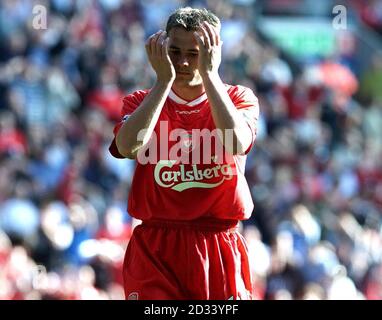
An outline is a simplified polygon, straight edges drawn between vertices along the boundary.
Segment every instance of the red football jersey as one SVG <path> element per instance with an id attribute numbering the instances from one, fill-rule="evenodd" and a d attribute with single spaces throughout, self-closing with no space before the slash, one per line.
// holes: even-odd
<path id="1" fill-rule="evenodd" d="M 172 89 L 166 100 L 156 125 L 151 139 L 147 146 L 146 152 L 139 153 L 128 201 L 128 211 L 133 217 L 143 220 L 156 219 L 179 220 L 191 220 L 203 217 L 244 220 L 249 218 L 253 209 L 253 204 L 249 188 L 244 175 L 246 154 L 231 156 L 223 149 L 223 155 L 219 150 L 220 140 L 213 135 L 208 141 L 208 136 L 216 127 L 213 120 L 209 104 L 205 93 L 192 101 L 187 101 L 179 97 Z M 234 86 L 226 85 L 227 91 L 236 108 L 241 110 L 252 132 L 252 142 L 256 136 L 256 125 L 259 114 L 259 108 L 257 99 L 251 89 L 241 86 Z M 123 123 L 140 105 L 149 90 L 141 90 L 126 96 L 123 101 L 122 120 L 114 128 L 115 136 Z M 118 158 L 122 157 L 118 151 L 114 139 L 109 149 L 112 155 Z"/>

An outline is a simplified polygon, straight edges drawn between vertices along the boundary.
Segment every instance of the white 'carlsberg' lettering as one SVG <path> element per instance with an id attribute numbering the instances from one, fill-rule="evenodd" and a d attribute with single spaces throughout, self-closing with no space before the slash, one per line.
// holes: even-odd
<path id="1" fill-rule="evenodd" d="M 218 164 L 213 167 L 202 169 L 204 170 L 198 169 L 196 164 L 192 165 L 192 170 L 186 170 L 185 164 L 180 164 L 178 170 L 165 170 L 172 168 L 176 162 L 175 160 L 161 160 L 156 164 L 154 171 L 154 177 L 157 184 L 162 187 L 166 188 L 170 188 L 176 191 L 180 192 L 187 189 L 194 188 L 212 188 L 216 187 L 224 182 L 224 180 L 231 180 L 233 173 L 231 166 L 229 164 L 223 165 Z M 220 177 L 219 181 L 213 183 L 207 181 L 217 177 Z"/>

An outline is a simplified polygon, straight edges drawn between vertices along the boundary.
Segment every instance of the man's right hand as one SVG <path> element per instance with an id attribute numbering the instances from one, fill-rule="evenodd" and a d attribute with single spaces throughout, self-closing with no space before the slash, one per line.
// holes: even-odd
<path id="1" fill-rule="evenodd" d="M 165 83 L 170 83 L 175 79 L 176 75 L 175 69 L 172 63 L 168 53 L 168 47 L 169 39 L 166 32 L 161 30 L 149 37 L 145 45 L 146 51 L 150 62 L 153 68 L 156 73 L 158 82 Z"/>

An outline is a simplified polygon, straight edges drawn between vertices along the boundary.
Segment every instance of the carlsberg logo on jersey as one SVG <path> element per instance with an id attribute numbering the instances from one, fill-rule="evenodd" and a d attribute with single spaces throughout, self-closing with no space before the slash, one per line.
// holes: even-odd
<path id="1" fill-rule="evenodd" d="M 213 167 L 201 169 L 198 169 L 198 165 L 194 164 L 187 171 L 184 164 L 180 164 L 178 171 L 170 170 L 177 161 L 175 160 L 160 160 L 156 165 L 154 171 L 154 177 L 157 184 L 162 187 L 171 189 L 180 192 L 192 188 L 213 188 L 218 186 L 224 182 L 224 180 L 231 180 L 234 174 L 231 166 L 229 164 L 223 165 L 218 164 Z M 220 178 L 217 182 L 216 178 Z M 214 182 L 210 181 L 207 180 L 214 180 Z"/>

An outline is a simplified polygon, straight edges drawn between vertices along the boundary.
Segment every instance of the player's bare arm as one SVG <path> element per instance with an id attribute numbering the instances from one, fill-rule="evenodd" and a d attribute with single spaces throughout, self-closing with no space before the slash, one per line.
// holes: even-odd
<path id="1" fill-rule="evenodd" d="M 227 129 L 233 130 L 233 144 L 222 141 L 227 151 L 233 154 L 244 154 L 251 144 L 252 136 L 251 131 L 246 122 L 241 112 L 237 110 L 229 96 L 221 79 L 218 73 L 218 69 L 221 62 L 221 51 L 222 43 L 218 29 L 205 21 L 194 34 L 199 46 L 198 69 L 203 81 L 204 88 L 207 95 L 215 125 L 219 129 L 224 133 Z"/>
<path id="2" fill-rule="evenodd" d="M 150 138 L 157 122 L 165 101 L 168 95 L 175 78 L 176 74 L 168 53 L 168 43 L 169 39 L 165 31 L 160 30 L 148 38 L 145 45 L 147 56 L 156 74 L 156 81 L 149 93 L 144 99 L 139 107 L 124 123 L 120 129 L 116 137 L 116 143 L 119 153 L 125 157 L 132 159 L 136 158 L 139 150 L 146 145 Z M 138 134 L 142 129 L 145 130 L 143 138 L 138 140 Z"/>

